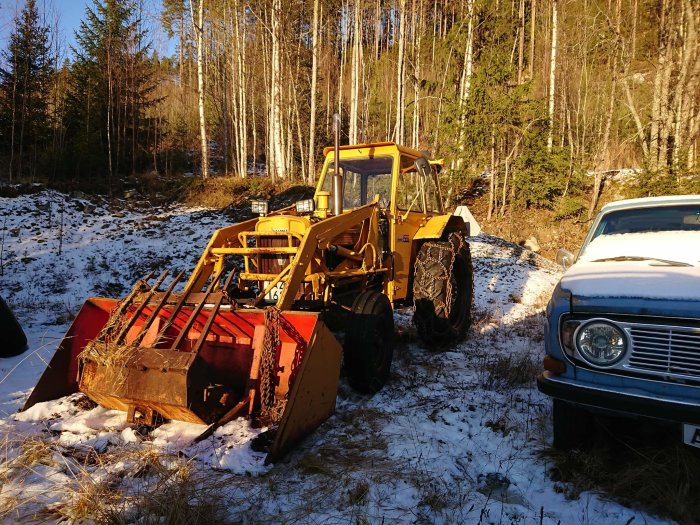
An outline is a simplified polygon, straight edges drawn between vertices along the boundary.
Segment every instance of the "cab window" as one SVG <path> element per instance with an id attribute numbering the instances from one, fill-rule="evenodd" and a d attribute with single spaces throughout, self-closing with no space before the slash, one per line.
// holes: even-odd
<path id="1" fill-rule="evenodd" d="M 424 177 L 416 170 L 412 159 L 408 157 L 402 157 L 402 169 L 397 190 L 397 206 L 400 210 L 407 211 L 413 211 L 425 213 L 441 213 L 442 209 L 439 200 L 438 186 L 435 179 L 436 175 L 432 169 L 429 175 Z"/>
<path id="2" fill-rule="evenodd" d="M 366 157 L 341 159 L 339 164 L 344 178 L 343 208 L 355 208 L 373 201 L 375 195 L 379 195 L 380 207 L 388 207 L 391 196 L 391 187 L 393 158 L 389 156 L 379 156 L 370 158 Z M 324 176 L 321 190 L 332 193 L 332 181 L 335 171 L 335 162 L 330 162 Z"/>

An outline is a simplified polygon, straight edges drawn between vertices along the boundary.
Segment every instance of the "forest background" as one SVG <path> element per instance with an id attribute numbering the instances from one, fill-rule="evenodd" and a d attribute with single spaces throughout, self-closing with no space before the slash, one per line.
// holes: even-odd
<path id="1" fill-rule="evenodd" d="M 171 40 L 172 56 L 161 56 L 153 49 L 140 0 L 93 0 L 85 10 L 68 59 L 56 23 L 37 0 L 27 0 L 19 6 L 0 58 L 0 182 L 40 181 L 54 186 L 113 194 L 125 176 L 175 176 L 193 172 L 198 180 L 222 177 L 312 184 L 319 170 L 323 146 L 332 143 L 332 114 L 341 114 L 343 144 L 390 140 L 445 158 L 442 189 L 451 205 L 483 191 L 483 218 L 494 221 L 527 210 L 550 210 L 550 218 L 586 222 L 598 207 L 602 187 L 625 167 L 624 195 L 632 196 L 699 192 L 698 139 L 700 128 L 700 4 L 692 0 L 262 0 L 162 0 L 158 21 Z M 3 1 L 0 9 L 16 9 Z"/>

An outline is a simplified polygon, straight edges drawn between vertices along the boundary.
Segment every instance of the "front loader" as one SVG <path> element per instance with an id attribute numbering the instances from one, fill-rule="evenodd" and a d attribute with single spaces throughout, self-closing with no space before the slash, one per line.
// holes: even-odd
<path id="1" fill-rule="evenodd" d="M 148 274 L 124 299 L 90 298 L 83 306 L 24 407 L 79 391 L 104 407 L 125 411 L 129 423 L 151 425 L 171 419 L 208 425 L 200 439 L 231 419 L 244 416 L 272 429 L 267 461 L 274 461 L 333 413 L 342 362 L 351 385 L 360 392 L 372 394 L 388 381 L 393 352 L 393 307 L 414 304 L 417 331 L 427 345 L 440 347 L 464 337 L 469 326 L 472 297 L 472 270 L 467 237 L 470 228 L 461 217 L 444 213 L 436 176 L 440 165 L 419 152 L 388 142 L 331 148 L 327 148 L 315 197 L 269 213 L 265 201 L 252 202 L 258 217 L 216 230 L 184 287 L 181 273 L 168 281 L 168 271 L 156 279 Z M 343 346 L 328 326 L 345 333 Z"/>

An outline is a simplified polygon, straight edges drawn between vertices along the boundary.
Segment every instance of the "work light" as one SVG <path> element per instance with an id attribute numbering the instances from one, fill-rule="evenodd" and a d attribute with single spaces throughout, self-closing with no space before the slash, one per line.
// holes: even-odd
<path id="1" fill-rule="evenodd" d="M 301 214 L 306 213 L 312 213 L 315 209 L 314 199 L 306 199 L 302 200 L 296 202 L 296 209 L 297 213 Z"/>
<path id="2" fill-rule="evenodd" d="M 252 200 L 251 205 L 252 213 L 257 214 L 261 216 L 265 216 L 268 212 L 268 202 L 265 200 Z"/>

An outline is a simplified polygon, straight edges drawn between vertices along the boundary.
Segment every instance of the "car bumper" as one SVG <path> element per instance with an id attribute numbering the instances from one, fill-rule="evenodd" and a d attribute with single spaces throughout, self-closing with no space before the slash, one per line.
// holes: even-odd
<path id="1" fill-rule="evenodd" d="M 660 396 L 647 393 L 638 394 L 625 390 L 597 385 L 583 384 L 579 381 L 557 376 L 550 372 L 546 371 L 538 376 L 537 381 L 538 389 L 546 395 L 569 402 L 608 412 L 613 412 L 623 415 L 645 417 L 668 421 L 688 423 L 700 425 L 700 405 L 696 402 Z"/>

